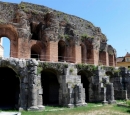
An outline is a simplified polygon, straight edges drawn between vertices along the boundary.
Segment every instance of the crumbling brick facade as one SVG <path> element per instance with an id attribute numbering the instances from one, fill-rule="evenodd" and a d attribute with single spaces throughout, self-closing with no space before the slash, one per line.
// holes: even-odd
<path id="1" fill-rule="evenodd" d="M 115 50 L 113 47 L 107 44 L 107 39 L 103 33 L 102 35 L 100 28 L 96 27 L 91 23 L 89 22 L 74 16 L 69 15 L 50 9 L 46 12 L 36 9 L 33 9 L 34 4 L 25 3 L 23 2 L 18 5 L 16 4 L 10 4 L 8 3 L 6 4 L 2 2 L 0 3 L 1 7 L 1 12 L 4 12 L 3 13 L 0 18 L 1 18 L 0 31 L 0 37 L 8 37 L 10 40 L 11 45 L 10 47 L 11 57 L 22 58 L 26 59 L 33 58 L 40 59 L 38 60 L 45 61 L 55 61 L 53 62 L 64 61 L 74 63 L 85 63 L 99 65 L 115 66 L 116 65 L 115 58 L 116 57 Z M 38 7 L 45 10 L 46 7 L 42 6 L 36 6 Z M 83 30 L 80 30 L 82 26 Z M 11 10 L 10 14 L 8 11 Z"/>

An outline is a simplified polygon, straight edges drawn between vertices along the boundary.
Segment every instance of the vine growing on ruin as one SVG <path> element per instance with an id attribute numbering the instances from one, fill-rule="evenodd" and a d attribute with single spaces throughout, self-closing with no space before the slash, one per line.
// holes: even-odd
<path id="1" fill-rule="evenodd" d="M 76 64 L 76 66 L 79 70 L 83 69 L 81 70 L 87 70 L 91 72 L 98 70 L 98 66 L 85 64 Z"/>

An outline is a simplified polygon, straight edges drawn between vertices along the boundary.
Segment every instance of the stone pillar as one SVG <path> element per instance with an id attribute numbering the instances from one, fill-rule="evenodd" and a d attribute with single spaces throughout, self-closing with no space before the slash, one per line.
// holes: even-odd
<path id="1" fill-rule="evenodd" d="M 69 98 L 68 96 L 68 102 L 67 107 L 71 108 L 74 107 L 74 95 L 73 88 L 68 88 L 68 94 Z"/>
<path id="2" fill-rule="evenodd" d="M 35 59 L 32 59 L 28 60 L 28 65 L 27 63 L 28 67 L 28 80 L 29 84 L 28 87 L 29 85 L 28 94 L 28 111 L 39 110 L 38 106 L 39 102 L 38 104 L 39 101 L 37 100 L 42 98 L 40 96 L 39 98 L 38 91 L 38 85 L 37 87 L 38 83 L 37 71 L 37 67 L 38 63 Z"/>
<path id="3" fill-rule="evenodd" d="M 28 106 L 28 110 L 38 110 L 37 101 L 37 84 L 32 82 L 36 82 L 36 80 L 37 76 L 32 74 L 30 74 L 29 79 L 29 99 Z M 36 67 L 35 68 L 36 70 Z"/>
<path id="4" fill-rule="evenodd" d="M 116 102 L 114 98 L 114 90 L 113 83 L 110 83 L 106 85 L 106 90 L 108 91 L 106 91 L 108 102 L 109 103 L 111 104 L 116 103 Z"/>
<path id="5" fill-rule="evenodd" d="M 43 105 L 43 101 L 42 97 L 43 93 L 43 90 L 41 86 L 41 75 L 37 75 L 39 76 L 36 78 L 38 78 L 37 83 L 38 81 L 38 90 L 37 94 L 38 92 L 37 97 L 37 105 L 39 109 L 39 110 L 43 110 L 45 107 Z"/>
<path id="6" fill-rule="evenodd" d="M 82 85 L 78 86 L 77 84 L 74 89 L 75 94 L 74 92 L 75 96 L 74 94 L 75 102 L 75 106 L 80 106 L 87 105 L 87 103 L 85 103 L 85 90 Z"/>
<path id="7" fill-rule="evenodd" d="M 104 101 L 101 103 L 106 104 L 108 104 L 108 101 L 106 101 L 106 87 L 104 87 Z"/>
<path id="8" fill-rule="evenodd" d="M 19 111 L 22 111 L 27 109 L 27 102 L 28 104 L 27 100 L 28 102 L 27 98 L 28 92 L 28 88 L 26 84 L 22 82 L 24 81 L 23 80 L 21 77 L 20 82 L 20 89 L 19 102 Z"/>

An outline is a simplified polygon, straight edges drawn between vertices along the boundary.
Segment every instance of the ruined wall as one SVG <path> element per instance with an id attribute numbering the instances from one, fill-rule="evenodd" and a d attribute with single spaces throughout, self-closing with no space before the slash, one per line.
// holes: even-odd
<path id="1" fill-rule="evenodd" d="M 29 3 L 22 2 L 19 4 L 0 2 L 0 33 L 0 37 L 8 37 L 11 41 L 11 57 L 26 58 L 30 58 L 34 54 L 38 55 L 38 57 L 33 56 L 41 60 L 48 61 L 54 60 L 53 61 L 57 62 L 59 57 L 64 57 L 58 53 L 58 48 L 59 50 L 58 44 L 60 40 L 64 41 L 66 47 L 65 50 L 64 61 L 76 63 L 78 63 L 82 62 L 82 61 L 90 64 L 94 64 L 98 65 L 99 63 L 99 58 L 100 52 L 98 51 L 102 50 L 101 45 L 101 43 L 105 43 L 105 50 L 103 49 L 104 51 L 113 56 L 106 56 L 109 60 L 106 59 L 106 62 L 108 65 L 115 66 L 115 62 L 112 61 L 116 55 L 115 56 L 115 51 L 113 47 L 109 48 L 107 44 L 107 40 L 106 36 L 102 33 L 100 28 L 99 27 L 95 27 L 92 23 L 88 21 L 75 16 L 66 14 L 46 7 Z M 35 41 L 33 45 L 37 45 L 37 41 L 39 45 L 40 43 L 41 44 L 39 48 L 38 49 L 38 45 L 36 49 L 32 48 L 32 40 Z M 80 57 L 78 53 L 82 54 Z M 84 52 L 82 50 L 87 51 L 83 53 Z"/>
<path id="2" fill-rule="evenodd" d="M 129 90 L 130 90 L 129 83 L 129 71 L 125 68 L 118 68 L 103 66 L 97 66 L 85 64 L 74 64 L 63 62 L 57 62 L 37 61 L 34 59 L 27 59 L 29 60 L 14 58 L 1 58 L 0 61 L 0 69 L 3 68 L 11 68 L 16 74 L 17 75 L 13 77 L 18 77 L 20 82 L 19 85 L 20 86 L 19 99 L 17 104 L 17 108 L 20 110 L 44 110 L 44 106 L 42 105 L 51 104 L 50 102 L 57 101 L 56 104 L 58 105 L 70 107 L 87 105 L 86 104 L 86 102 L 96 102 L 111 103 L 115 103 L 115 99 L 126 99 L 130 97 Z M 49 89 L 45 86 L 48 85 Z M 49 81 L 47 79 L 50 77 Z M 3 89 L 1 92 L 2 92 L 3 95 Z M 49 98 L 49 97 L 53 97 L 54 98 Z M 57 80 L 57 82 L 54 81 Z M 48 93 L 48 95 L 45 94 Z M 44 102 L 46 101 L 47 103 Z"/>

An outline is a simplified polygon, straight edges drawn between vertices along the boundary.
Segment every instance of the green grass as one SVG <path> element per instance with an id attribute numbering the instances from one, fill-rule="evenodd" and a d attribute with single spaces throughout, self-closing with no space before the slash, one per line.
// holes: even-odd
<path id="1" fill-rule="evenodd" d="M 31 111 L 27 112 L 26 111 L 22 112 L 22 115 L 72 115 L 80 113 L 87 113 L 89 111 L 93 110 L 97 110 L 103 107 L 104 106 L 97 106 L 102 104 L 100 103 L 95 103 L 97 104 L 93 103 L 88 103 L 88 105 L 86 106 L 77 107 L 73 108 L 59 107 L 46 106 L 45 109 L 45 111 L 41 112 L 29 112 Z M 59 111 L 54 111 L 57 109 Z"/>
<path id="2" fill-rule="evenodd" d="M 45 105 L 45 110 L 41 112 L 27 111 L 22 111 L 22 115 L 129 115 L 130 113 L 130 108 L 123 107 L 119 107 L 115 104 L 116 105 L 103 105 L 100 103 L 88 103 L 88 105 L 86 106 L 77 107 L 73 108 L 60 107 L 46 106 Z M 119 100 L 118 102 L 123 102 Z"/>
<path id="3" fill-rule="evenodd" d="M 130 114 L 130 108 L 124 107 L 120 107 L 116 105 L 113 105 L 113 107 L 111 109 L 115 111 L 117 111 L 122 113 L 126 113 Z"/>

